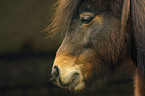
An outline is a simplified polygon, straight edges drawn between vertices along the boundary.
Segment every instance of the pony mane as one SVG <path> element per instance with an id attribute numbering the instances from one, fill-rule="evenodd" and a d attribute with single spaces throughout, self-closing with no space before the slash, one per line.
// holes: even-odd
<path id="1" fill-rule="evenodd" d="M 145 74 L 145 1 L 143 0 L 131 0 L 131 12 L 133 27 L 134 32 L 133 33 L 135 42 L 135 46 L 137 51 L 137 65 L 139 69 L 142 74 Z"/>
<path id="2" fill-rule="evenodd" d="M 69 28 L 72 18 L 75 14 L 79 5 L 85 0 L 58 0 L 55 5 L 56 6 L 54 15 L 53 16 L 51 19 L 51 23 L 44 31 L 50 30 L 49 31 L 50 35 L 52 35 L 52 36 L 59 32 L 63 33 L 67 31 Z M 101 6 L 103 6 L 103 4 L 101 4 L 101 2 L 106 1 L 110 2 L 111 5 L 112 3 L 111 7 L 113 4 L 113 7 L 111 8 L 116 16 L 120 16 L 121 10 L 121 8 L 122 0 L 117 0 L 112 2 L 111 0 L 89 0 L 95 2 L 96 2 Z"/>
<path id="3" fill-rule="evenodd" d="M 76 11 L 76 9 L 80 1 L 81 0 L 58 0 L 55 6 L 56 6 L 56 7 L 55 11 L 56 10 L 52 19 L 51 19 L 52 21 L 50 25 L 43 31 L 45 31 L 49 30 L 50 35 L 54 36 L 55 34 L 59 32 L 63 33 L 67 31 L 70 25 L 72 17 Z"/>

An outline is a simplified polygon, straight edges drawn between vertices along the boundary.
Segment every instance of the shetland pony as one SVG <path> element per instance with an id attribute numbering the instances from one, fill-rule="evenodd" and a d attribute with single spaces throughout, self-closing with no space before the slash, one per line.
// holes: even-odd
<path id="1" fill-rule="evenodd" d="M 134 75 L 135 96 L 145 96 L 145 28 L 145 0 L 59 0 L 56 5 L 57 5 L 56 11 L 51 24 L 49 27 L 52 33 L 60 32 L 64 32 L 66 34 L 64 39 L 61 45 L 56 54 L 56 58 L 55 58 L 52 70 L 52 76 L 53 76 L 51 80 L 57 85 L 63 88 L 69 89 L 71 91 L 76 91 L 83 90 L 90 87 L 95 84 L 107 80 L 123 66 L 130 65 L 132 69 L 132 72 Z"/>

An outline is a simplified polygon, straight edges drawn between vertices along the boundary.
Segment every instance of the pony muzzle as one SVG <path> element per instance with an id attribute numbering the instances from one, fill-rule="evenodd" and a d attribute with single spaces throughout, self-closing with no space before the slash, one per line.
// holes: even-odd
<path id="1" fill-rule="evenodd" d="M 85 84 L 83 81 L 83 77 L 81 72 L 80 70 L 80 66 L 76 66 L 74 63 L 74 60 L 71 60 L 69 57 L 69 59 L 65 57 L 65 58 L 63 57 L 59 57 L 61 58 L 56 58 L 54 62 L 54 63 L 51 74 L 52 74 L 53 77 L 52 78 L 53 83 L 58 86 L 62 88 L 69 89 L 71 91 L 82 90 L 84 88 Z"/>

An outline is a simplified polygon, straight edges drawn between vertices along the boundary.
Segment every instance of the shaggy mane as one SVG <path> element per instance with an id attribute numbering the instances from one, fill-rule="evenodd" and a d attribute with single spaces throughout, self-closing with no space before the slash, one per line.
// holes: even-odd
<path id="1" fill-rule="evenodd" d="M 76 11 L 77 7 L 79 4 L 80 0 L 58 0 L 58 1 L 55 6 L 56 6 L 55 12 L 51 23 L 45 31 L 48 30 L 49 30 L 49 32 L 52 36 L 56 34 L 58 32 L 59 32 L 63 33 L 67 31 L 70 25 L 72 17 Z"/>
<path id="2" fill-rule="evenodd" d="M 55 12 L 52 19 L 50 20 L 52 21 L 51 24 L 43 31 L 47 31 L 47 29 L 52 36 L 58 33 L 58 32 L 65 33 L 69 28 L 72 18 L 75 14 L 79 5 L 85 0 L 58 0 L 56 4 L 55 5 L 56 7 Z M 109 2 L 108 1 L 110 2 L 110 6 L 113 8 L 111 8 L 115 15 L 118 17 L 120 16 L 121 10 L 122 0 L 110 1 L 112 0 L 90 0 L 90 1 L 96 2 L 101 6 L 102 6 L 104 5 L 100 3 L 104 1 L 107 2 L 105 1 Z"/>

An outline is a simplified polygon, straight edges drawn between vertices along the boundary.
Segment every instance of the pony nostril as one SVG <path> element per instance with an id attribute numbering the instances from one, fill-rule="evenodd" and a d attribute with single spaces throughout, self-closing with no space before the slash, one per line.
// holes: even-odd
<path id="1" fill-rule="evenodd" d="M 53 70 L 52 68 L 52 74 L 54 77 L 55 78 L 59 77 L 59 70 L 57 66 L 54 66 Z"/>

